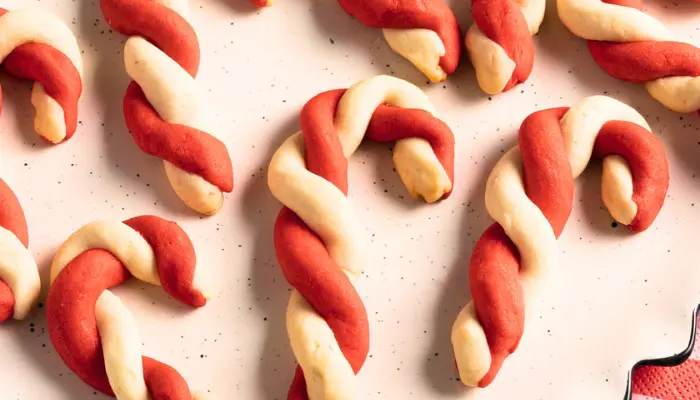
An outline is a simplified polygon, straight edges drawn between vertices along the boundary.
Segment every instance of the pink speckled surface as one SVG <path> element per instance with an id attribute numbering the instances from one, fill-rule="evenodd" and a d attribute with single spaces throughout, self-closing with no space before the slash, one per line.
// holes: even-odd
<path id="1" fill-rule="evenodd" d="M 273 151 L 298 128 L 299 110 L 310 97 L 322 91 L 343 87 L 375 74 L 393 74 L 421 86 L 456 136 L 455 189 L 449 200 L 430 206 L 419 205 L 407 195 L 392 167 L 389 147 L 376 144 L 363 145 L 350 164 L 350 197 L 369 241 L 367 251 L 373 257 L 357 287 L 369 313 L 371 332 L 370 356 L 358 379 L 362 399 L 423 399 L 622 400 L 630 369 L 639 360 L 666 357 L 684 350 L 689 340 L 691 314 L 700 301 L 700 268 L 696 265 L 700 218 L 700 116 L 675 114 L 654 101 L 642 87 L 613 79 L 595 65 L 583 41 L 572 36 L 557 19 L 555 1 L 549 0 L 546 19 L 536 39 L 536 63 L 529 82 L 503 95 L 489 97 L 480 92 L 473 71 L 466 60 L 446 83 L 430 85 L 414 67 L 390 50 L 378 30 L 369 29 L 346 15 L 334 0 L 280 0 L 271 8 L 255 12 L 246 0 L 190 0 L 191 21 L 201 40 L 202 64 L 197 81 L 206 92 L 222 138 L 232 154 L 237 183 L 220 214 L 208 219 L 193 214 L 172 194 L 160 161 L 140 152 L 125 128 L 121 106 L 128 80 L 123 61 L 124 38 L 106 25 L 96 0 L 4 0 L 3 8 L 39 6 L 60 16 L 77 36 L 85 61 L 85 85 L 76 137 L 61 146 L 49 147 L 33 134 L 28 84 L 0 76 L 4 98 L 0 130 L 2 173 L 22 201 L 30 225 L 30 249 L 46 279 L 51 258 L 62 241 L 80 226 L 96 219 L 122 219 L 150 212 L 177 222 L 191 235 L 201 264 L 209 268 L 219 285 L 217 298 L 196 313 L 181 308 L 158 289 L 134 282 L 115 291 L 136 316 L 145 353 L 177 368 L 194 388 L 209 390 L 224 399 L 284 399 L 296 365 L 285 332 L 285 309 L 290 291 L 274 258 L 271 227 L 281 205 L 268 193 L 266 168 Z M 527 328 L 519 349 L 506 363 L 497 380 L 486 390 L 468 390 L 457 380 L 449 333 L 458 311 L 469 301 L 468 262 L 474 242 L 491 221 L 484 207 L 484 186 L 489 172 L 501 155 L 515 144 L 518 126 L 527 115 L 542 108 L 573 105 L 585 96 L 604 93 L 632 105 L 644 115 L 668 151 L 671 180 L 667 201 L 655 224 L 644 234 L 632 235 L 613 223 L 600 202 L 600 165 L 594 163 L 578 181 L 573 214 L 559 242 L 560 266 L 552 292 Z M 67 370 L 49 342 L 43 308 L 35 311 L 27 321 L 0 326 L 0 399 L 25 400 L 104 399 Z M 698 1 L 649 1 L 649 12 L 665 21 L 679 35 L 697 44 L 700 40 Z M 470 25 L 469 0 L 448 1 L 464 29 Z"/>

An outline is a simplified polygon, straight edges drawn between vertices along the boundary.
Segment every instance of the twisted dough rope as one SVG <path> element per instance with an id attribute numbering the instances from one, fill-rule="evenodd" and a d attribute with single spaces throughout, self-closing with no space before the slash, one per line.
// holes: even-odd
<path id="1" fill-rule="evenodd" d="M 16 77 L 34 80 L 31 101 L 36 109 L 34 127 L 38 134 L 51 143 L 59 143 L 70 138 L 76 131 L 78 101 L 82 91 L 82 60 L 76 39 L 66 25 L 54 16 L 41 10 L 33 9 L 10 11 L 0 8 L 0 61 L 7 72 Z M 0 179 L 0 274 L 0 323 L 11 318 L 24 319 L 38 299 L 40 292 L 40 280 L 36 264 L 28 249 L 28 231 L 24 212 L 16 196 L 4 180 Z"/>
<path id="2" fill-rule="evenodd" d="M 589 49 L 596 63 L 606 72 L 616 78 L 635 83 L 644 83 L 648 92 L 666 107 L 676 112 L 689 113 L 700 109 L 700 49 L 692 44 L 678 41 L 670 30 L 659 21 L 641 11 L 643 7 L 642 0 L 609 0 L 605 2 L 598 0 L 558 0 L 558 10 L 560 18 L 566 27 L 575 35 L 588 40 Z"/>
<path id="3" fill-rule="evenodd" d="M 13 317 L 18 320 L 24 319 L 36 303 L 40 294 L 41 283 L 36 263 L 28 250 L 28 231 L 24 212 L 16 196 L 4 180 L 0 179 L 0 323 L 4 322 Z"/>
<path id="4" fill-rule="evenodd" d="M 476 72 L 479 85 L 483 91 L 489 94 L 495 94 L 507 91 L 527 80 L 532 70 L 534 61 L 534 44 L 532 38 L 538 31 L 544 17 L 546 0 L 500 0 L 496 1 L 488 0 L 472 0 L 472 14 L 475 22 L 467 31 L 465 42 L 469 55 Z"/>
<path id="5" fill-rule="evenodd" d="M 379 76 L 359 82 L 346 90 L 335 90 L 319 94 L 306 104 L 301 113 L 302 130 L 288 138 L 274 155 L 269 166 L 268 184 L 273 195 L 285 206 L 280 212 L 275 225 L 274 236 L 276 254 L 286 278 L 294 288 L 287 310 L 287 327 L 292 349 L 300 365 L 289 392 L 288 399 L 358 399 L 355 376 L 365 361 L 368 352 L 369 330 L 366 310 L 353 285 L 365 268 L 363 236 L 348 199 L 347 160 L 356 150 L 365 136 L 380 142 L 396 141 L 393 157 L 398 173 L 411 195 L 431 203 L 449 196 L 453 187 L 454 138 L 448 126 L 434 116 L 434 110 L 427 97 L 421 90 L 409 83 L 389 76 Z"/>
<path id="6" fill-rule="evenodd" d="M 505 358 L 516 350 L 523 332 L 526 318 L 530 318 L 558 262 L 556 238 L 561 234 L 572 208 L 574 179 L 582 173 L 592 156 L 603 159 L 602 199 L 613 218 L 636 232 L 646 230 L 656 217 L 664 201 L 669 182 L 668 166 L 662 143 L 651 132 L 644 118 L 631 107 L 606 96 L 587 97 L 570 109 L 556 108 L 534 113 L 525 120 L 520 129 L 518 146 L 506 153 L 497 164 L 488 179 L 485 199 L 488 212 L 497 222 L 488 228 L 475 245 L 470 264 L 470 287 L 473 299 L 461 312 L 453 325 L 452 338 L 456 361 L 461 380 L 465 385 L 485 387 L 491 383 L 500 369 Z"/>
<path id="7" fill-rule="evenodd" d="M 192 27 L 185 18 L 187 11 L 187 0 L 100 0 L 101 9 L 109 25 L 120 33 L 131 37 L 127 41 L 124 49 L 126 72 L 134 80 L 127 89 L 124 101 L 124 112 L 126 123 L 140 149 L 145 152 L 163 159 L 167 177 L 175 192 L 186 205 L 200 213 L 208 215 L 215 214 L 223 204 L 223 192 L 230 192 L 233 188 L 233 177 L 231 161 L 225 144 L 211 134 L 213 125 L 206 105 L 194 79 L 198 71 L 200 54 L 197 36 Z"/>
<path id="8" fill-rule="evenodd" d="M 138 279 L 156 285 L 162 285 L 166 292 L 183 303 L 193 307 L 203 307 L 209 297 L 202 288 L 201 268 L 196 265 L 195 251 L 187 234 L 175 223 L 153 216 L 139 216 L 123 222 L 99 221 L 84 226 L 69 237 L 58 250 L 51 267 L 51 286 L 47 301 L 47 320 L 51 340 L 57 352 L 69 368 L 94 389 L 122 400 L 177 400 L 206 399 L 200 394 L 193 397 L 185 381 L 175 369 L 150 358 L 141 356 L 141 342 L 135 320 L 126 307 L 108 289 L 125 281 L 132 275 Z"/>
<path id="9" fill-rule="evenodd" d="M 441 82 L 454 72 L 459 62 L 461 49 L 460 42 L 461 33 L 456 19 L 448 5 L 442 0 L 337 0 L 345 12 L 367 26 L 381 29 L 385 39 L 393 50 L 409 61 L 433 82 Z M 251 0 L 258 8 L 272 5 L 272 0 Z"/>

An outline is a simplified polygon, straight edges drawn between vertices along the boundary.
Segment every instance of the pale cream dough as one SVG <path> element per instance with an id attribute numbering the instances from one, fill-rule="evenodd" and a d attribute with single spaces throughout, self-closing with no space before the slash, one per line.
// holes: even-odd
<path id="1" fill-rule="evenodd" d="M 141 343 L 137 325 L 131 313 L 116 296 L 106 289 L 98 297 L 95 307 L 96 320 L 102 345 L 108 379 L 118 400 L 146 400 L 150 398 L 144 381 L 142 360 Z M 145 282 L 160 286 L 154 251 L 141 235 L 130 227 L 120 222 L 110 221 L 97 221 L 84 226 L 70 236 L 59 249 L 51 265 L 50 278 L 52 283 L 61 271 L 76 257 L 85 251 L 92 249 L 103 249 L 108 251 L 120 260 L 133 276 Z M 200 394 L 194 398 L 201 400 L 215 400 L 212 396 Z M 197 267 L 195 271 L 195 288 L 200 289 L 196 282 L 201 269 Z"/>
<path id="2" fill-rule="evenodd" d="M 143 373 L 141 343 L 137 323 L 130 312 L 116 295 L 106 289 L 98 298 L 95 307 L 95 314 L 98 331 L 103 348 L 106 371 L 110 386 L 118 400 L 150 400 Z"/>
<path id="3" fill-rule="evenodd" d="M 511 78 L 516 66 L 515 62 L 509 57 L 504 49 L 497 43 L 488 38 L 474 23 L 468 30 L 465 39 L 465 44 L 477 75 L 477 80 L 481 89 L 488 94 L 494 94 L 501 93 Z M 518 3 L 527 23 L 531 35 L 536 35 L 545 15 L 546 0 L 523 0 Z"/>
<path id="4" fill-rule="evenodd" d="M 557 4 L 559 16 L 563 23 L 573 34 L 587 40 L 623 42 L 650 41 L 662 41 L 689 42 L 677 39 L 671 31 L 660 21 L 642 11 L 628 7 L 623 7 L 604 3 L 599 0 L 558 0 Z M 669 77 L 655 80 L 646 83 L 645 87 L 652 96 L 666 107 L 676 112 L 689 113 L 700 109 L 700 77 Z"/>
<path id="5" fill-rule="evenodd" d="M 24 319 L 28 314 L 36 303 L 40 294 L 41 284 L 37 266 L 34 259 L 18 238 L 10 231 L 0 226 L 0 249 L 2 249 L 2 257 L 0 257 L 0 279 L 10 287 L 15 297 L 15 303 L 13 311 L 13 318 L 19 320 Z"/>
<path id="6" fill-rule="evenodd" d="M 515 147 L 506 153 L 495 166 L 488 179 L 486 187 L 485 200 L 488 213 L 499 223 L 518 249 L 521 258 L 520 280 L 523 290 L 526 321 L 533 315 L 533 311 L 547 291 L 549 284 L 558 264 L 558 253 L 555 235 L 549 223 L 536 205 L 530 201 L 525 192 L 523 179 L 522 158 L 519 147 Z M 632 108 L 614 99 L 603 96 L 593 96 L 584 99 L 568 111 L 560 121 L 564 136 L 565 146 L 574 178 L 579 176 L 590 161 L 596 136 L 605 122 L 613 120 L 630 121 L 650 130 L 644 118 Z M 476 315 L 471 301 L 459 314 L 452 328 L 452 343 L 461 381 L 467 386 L 476 386 L 490 369 L 491 357 L 485 333 Z M 637 206 L 632 200 L 632 176 L 627 163 L 618 156 L 609 156 L 603 162 L 602 198 L 613 218 L 624 224 L 631 223 L 637 212 Z"/>
<path id="7" fill-rule="evenodd" d="M 121 221 L 96 221 L 85 225 L 71 235 L 61 246 L 54 257 L 50 272 L 50 278 L 51 284 L 61 271 L 77 256 L 90 249 L 103 249 L 113 254 L 120 260 L 133 276 L 140 280 L 157 286 L 161 285 L 155 257 L 153 250 L 146 240 L 135 230 L 122 222 Z M 208 281 L 203 274 L 203 268 L 196 267 L 194 271 L 193 286 L 198 290 L 209 300 L 212 296 L 207 286 Z"/>
<path id="8" fill-rule="evenodd" d="M 282 203 L 294 211 L 323 241 L 331 257 L 354 284 L 366 266 L 365 239 L 348 198 L 331 183 L 307 170 L 304 159 L 304 140 L 300 131 L 285 141 L 273 156 L 268 171 L 268 184 L 273 195 Z M 293 291 L 287 310 L 287 329 L 293 351 L 305 375 L 310 400 L 328 400 L 353 399 L 357 397 L 357 386 L 354 374 L 327 324 L 298 292 Z M 427 97 L 418 87 L 399 79 L 387 76 L 376 76 L 353 85 L 340 100 L 337 110 L 335 124 L 345 157 L 350 157 L 361 143 L 372 115 L 377 106 L 383 104 L 425 110 L 434 115 L 434 110 Z M 414 197 L 423 198 L 430 202 L 436 201 L 452 188 L 452 183 L 426 140 L 421 139 L 412 138 L 399 140 L 394 148 L 394 160 L 401 179 Z"/>
<path id="9" fill-rule="evenodd" d="M 206 103 L 194 79 L 178 64 L 166 54 L 142 37 L 134 36 L 127 40 L 125 47 L 125 65 L 127 73 L 143 90 L 148 100 L 163 120 L 169 123 L 185 125 L 206 132 L 215 136 L 213 122 Z M 218 187 L 208 182 L 199 175 L 182 170 L 168 161 L 164 161 L 165 170 L 170 183 L 179 198 L 192 209 L 206 215 L 213 215 L 223 206 L 224 194 Z M 161 0 L 160 3 L 180 13 L 187 9 L 187 1 Z"/>
<path id="10" fill-rule="evenodd" d="M 440 82 L 446 79 L 447 75 L 440 65 L 440 59 L 444 56 L 446 51 L 442 40 L 436 32 L 426 29 L 383 29 L 382 32 L 391 49 L 408 60 L 425 75 L 431 82 Z"/>
<path id="11" fill-rule="evenodd" d="M 71 61 L 81 76 L 83 67 L 79 48 L 76 39 L 68 27 L 56 17 L 42 10 L 33 8 L 10 11 L 0 17 L 0 62 L 6 58 L 15 48 L 28 43 L 41 43 L 51 46 L 66 55 Z M 35 82 L 33 88 L 31 100 L 36 109 L 36 114 L 34 124 L 37 133 L 52 143 L 59 143 L 67 136 L 64 112 L 58 102 L 46 94 L 41 83 Z"/>

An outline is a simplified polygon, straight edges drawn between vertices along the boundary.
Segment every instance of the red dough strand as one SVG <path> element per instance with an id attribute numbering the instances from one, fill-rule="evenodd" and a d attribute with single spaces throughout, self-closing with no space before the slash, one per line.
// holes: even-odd
<path id="1" fill-rule="evenodd" d="M 286 279 L 309 303 L 320 316 L 328 323 L 344 355 L 356 374 L 365 362 L 369 347 L 369 325 L 366 311 L 363 303 L 352 284 L 340 267 L 333 261 L 321 239 L 290 209 L 285 207 L 281 210 L 275 223 L 274 234 L 275 251 Z M 305 156 L 306 166 L 309 171 L 327 180 L 347 195 L 348 187 L 348 161 L 345 157 L 334 124 L 336 108 L 346 90 L 342 89 L 319 94 L 305 105 L 301 113 L 301 122 L 305 143 Z M 448 126 L 425 111 L 384 106 L 379 106 L 373 114 L 366 136 L 378 142 L 388 142 L 410 137 L 420 137 L 429 141 L 452 181 L 453 175 L 454 139 Z M 299 366 L 288 395 L 289 400 L 308 400 L 303 372 Z"/>
<path id="2" fill-rule="evenodd" d="M 8 230 L 14 234 L 22 243 L 26 247 L 28 247 L 28 230 L 24 212 L 16 196 L 4 180 L 0 179 L 0 227 Z M 12 317 L 14 313 L 15 299 L 14 294 L 9 286 L 0 279 L 0 323 L 4 322 Z"/>
<path id="3" fill-rule="evenodd" d="M 478 383 L 483 388 L 491 383 L 500 369 L 504 360 L 517 348 L 523 333 L 525 324 L 523 293 L 519 281 L 520 260 L 517 248 L 499 224 L 495 223 L 486 230 L 476 244 L 471 257 L 469 274 L 471 291 L 478 318 L 485 331 L 492 358 L 490 371 Z M 572 210 L 574 183 L 571 167 L 565 149 L 559 121 L 569 108 L 555 108 L 534 113 L 523 122 L 519 134 L 519 146 L 522 155 L 525 191 L 529 198 L 542 212 L 549 222 L 557 238 L 562 232 Z M 628 227 L 632 231 L 642 231 L 649 227 L 663 204 L 669 182 L 669 177 L 665 153 L 659 139 L 638 125 L 621 121 L 611 121 L 602 126 L 595 143 L 594 156 L 599 158 L 611 155 L 619 155 L 627 161 L 632 172 L 634 189 L 633 199 L 639 208 L 634 220 Z"/>
<path id="4" fill-rule="evenodd" d="M 79 73 L 69 58 L 64 54 L 49 45 L 38 43 L 28 43 L 15 48 L 5 59 L 2 65 L 8 73 L 18 78 L 33 80 L 41 83 L 48 95 L 58 102 L 63 110 L 66 127 L 66 135 L 63 141 L 70 139 L 76 131 L 78 103 L 82 90 L 82 83 Z M 0 8 L 0 17 L 9 11 Z"/>
<path id="5" fill-rule="evenodd" d="M 404 0 L 400 1 L 384 0 L 339 0 L 339 4 L 348 14 L 369 27 L 385 29 L 426 29 L 436 32 L 441 39 L 445 47 L 445 55 L 441 57 L 440 65 L 444 72 L 448 75 L 454 72 L 459 62 L 461 47 L 461 33 L 455 17 L 448 5 L 441 0 Z"/>
<path id="6" fill-rule="evenodd" d="M 524 16 L 516 0 L 472 0 L 472 14 L 475 23 L 487 37 L 501 46 L 509 57 L 516 65 L 510 80 L 503 89 L 504 92 L 527 80 L 533 68 L 534 60 L 534 43 Z"/>
<path id="7" fill-rule="evenodd" d="M 210 134 L 188 126 L 166 123 L 148 102 L 145 95 L 136 82 L 131 82 L 124 99 L 124 112 L 126 123 L 140 149 L 146 153 L 163 159 L 188 172 L 198 175 L 224 192 L 232 192 L 234 182 L 231 160 L 225 145 L 221 141 Z M 103 13 L 110 26 L 122 34 L 129 36 L 142 36 L 174 60 L 194 78 L 199 68 L 200 52 L 197 36 L 190 24 L 176 12 L 152 0 L 101 0 L 100 5 Z"/>
<path id="8" fill-rule="evenodd" d="M 131 276 L 129 272 L 115 256 L 105 250 L 93 249 L 84 252 L 71 261 L 58 275 L 50 289 L 47 301 L 47 320 L 51 340 L 57 352 L 69 368 L 93 388 L 107 395 L 114 396 L 106 374 L 104 358 L 95 316 L 95 304 L 102 292 L 123 282 Z M 141 216 L 123 222 L 142 235 L 152 247 L 155 254 L 162 285 L 169 294 L 186 304 L 195 307 L 202 307 L 207 301 L 192 285 L 195 263 L 194 249 L 187 235 L 177 224 L 152 216 Z M 154 400 L 192 400 L 191 394 L 186 382 L 173 368 L 147 357 L 143 357 L 144 375 L 149 392 Z"/>
<path id="9" fill-rule="evenodd" d="M 589 41 L 588 46 L 594 60 L 602 69 L 615 78 L 635 83 L 643 83 L 662 78 L 678 76 L 693 77 L 700 76 L 700 48 L 686 43 L 667 41 L 645 41 L 625 43 L 594 41 Z M 607 3 L 638 9 L 642 11 L 643 5 L 641 0 L 608 0 Z"/>
<path id="10" fill-rule="evenodd" d="M 15 77 L 39 82 L 43 87 L 47 95 L 56 100 L 63 110 L 66 129 L 66 135 L 64 141 L 69 139 L 74 134 L 77 127 L 77 113 L 78 103 L 82 90 L 82 82 L 78 71 L 67 56 L 49 45 L 36 43 L 28 43 L 15 48 L 2 62 L 3 68 L 11 75 Z M 0 179 L 0 226 L 12 232 L 21 241 L 24 246 L 28 248 L 28 230 L 24 212 L 16 196 L 4 180 Z M 15 303 L 14 293 L 6 283 L 0 280 L 0 322 L 4 322 L 13 316 Z M 0 7 L 0 16 L 4 15 L 9 11 Z M 0 111 L 2 104 L 2 93 L 0 88 Z"/>

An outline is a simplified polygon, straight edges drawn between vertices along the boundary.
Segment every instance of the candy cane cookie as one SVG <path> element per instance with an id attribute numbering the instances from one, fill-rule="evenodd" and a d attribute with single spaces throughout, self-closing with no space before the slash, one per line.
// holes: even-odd
<path id="1" fill-rule="evenodd" d="M 366 360 L 369 344 L 368 317 L 363 303 L 353 285 L 365 268 L 364 238 L 348 199 L 348 159 L 356 150 L 365 136 L 380 142 L 396 141 L 393 157 L 398 173 L 409 193 L 414 197 L 433 203 L 450 195 L 453 185 L 454 138 L 448 126 L 436 117 L 433 108 L 426 95 L 414 85 L 394 77 L 378 76 L 357 83 L 348 89 L 334 90 L 319 94 L 310 100 L 301 111 L 301 130 L 287 139 L 274 155 L 269 166 L 268 183 L 272 194 L 285 206 L 279 214 L 274 227 L 274 240 L 276 255 L 286 278 L 294 288 L 287 310 L 287 329 L 293 351 L 300 366 L 289 391 L 288 399 L 360 399 L 355 376 Z"/>
<path id="2" fill-rule="evenodd" d="M 442 0 L 404 0 L 400 1 L 384 0 L 337 0 L 346 13 L 365 25 L 374 28 L 380 28 L 391 49 L 409 61 L 432 82 L 443 82 L 457 67 L 461 54 L 460 38 L 461 34 L 456 18 L 447 4 Z M 272 5 L 272 0 L 251 0 L 256 7 L 267 7 Z"/>
<path id="3" fill-rule="evenodd" d="M 380 0 L 337 0 L 345 12 L 367 26 L 382 29 L 384 37 L 391 49 L 409 61 L 433 82 L 441 82 L 454 72 L 459 62 L 461 47 L 460 41 L 461 33 L 455 17 L 448 5 L 442 0 L 410 0 L 402 1 Z"/>
<path id="4" fill-rule="evenodd" d="M 592 96 L 584 99 L 571 108 L 555 108 L 533 113 L 522 124 L 519 134 L 519 145 L 505 154 L 493 169 L 487 181 L 485 201 L 488 212 L 496 221 L 482 235 L 474 247 L 469 268 L 470 286 L 473 299 L 460 313 L 453 326 L 452 339 L 455 357 L 461 380 L 465 385 L 485 387 L 493 381 L 506 358 L 517 349 L 526 324 L 548 287 L 548 282 L 558 263 L 557 239 L 563 230 L 572 209 L 574 179 L 582 173 L 592 156 L 603 159 L 602 184 L 602 200 L 614 219 L 636 232 L 643 231 L 649 227 L 662 207 L 669 184 L 668 164 L 661 141 L 652 134 L 646 120 L 632 108 L 614 99 L 603 96 Z"/>
<path id="5" fill-rule="evenodd" d="M 38 9 L 27 9 L 10 11 L 0 8 L 0 61 L 7 72 L 13 76 L 34 81 L 31 97 L 31 102 L 36 109 L 34 128 L 41 137 L 52 143 L 60 143 L 70 138 L 75 132 L 77 125 L 78 102 L 82 91 L 82 60 L 76 39 L 68 27 L 53 15 Z M 18 199 L 6 182 L 0 178 L 0 323 L 10 318 L 24 319 L 38 299 L 40 292 L 40 280 L 36 264 L 28 249 L 28 231 L 25 215 Z"/>
<path id="6" fill-rule="evenodd" d="M 475 22 L 467 31 L 465 42 L 471 61 L 475 69 L 479 86 L 486 93 L 495 94 L 507 91 L 528 79 L 533 68 L 534 58 L 534 44 L 532 38 L 537 33 L 545 15 L 546 0 L 472 0 L 472 14 Z"/>
<path id="7" fill-rule="evenodd" d="M 0 323 L 4 322 L 11 318 L 19 320 L 24 319 L 36 303 L 40 295 L 41 283 L 36 263 L 28 250 L 28 231 L 25 215 L 18 199 L 4 180 L 0 179 Z"/>
<path id="8" fill-rule="evenodd" d="M 225 193 L 233 190 L 233 175 L 231 161 L 226 145 L 213 135 L 213 120 L 210 116 L 202 94 L 195 81 L 200 62 L 200 50 L 197 36 L 187 19 L 188 9 L 187 0 L 100 0 L 100 6 L 109 25 L 117 31 L 130 37 L 126 43 L 124 51 L 126 72 L 134 80 L 128 87 L 124 100 L 124 113 L 126 124 L 140 149 L 146 153 L 163 159 L 168 180 L 179 198 L 188 206 L 198 212 L 207 215 L 213 215 L 222 207 Z"/>
<path id="9" fill-rule="evenodd" d="M 141 356 L 141 342 L 134 317 L 118 298 L 108 290 L 133 276 L 142 281 L 161 286 L 168 294 L 185 304 L 196 308 L 204 306 L 209 298 L 203 284 L 202 267 L 198 266 L 194 248 L 187 234 L 175 223 L 153 216 L 140 216 L 124 221 L 97 221 L 84 226 L 70 236 L 59 249 L 52 263 L 50 272 L 51 286 L 47 300 L 47 319 L 50 338 L 58 354 L 72 371 L 94 389 L 107 395 L 126 400 L 158 400 L 193 399 L 188 385 L 176 370 L 151 358 Z M 195 399 L 211 398 L 199 394 Z"/>
<path id="10" fill-rule="evenodd" d="M 668 108 L 677 112 L 688 113 L 700 110 L 700 48 L 692 44 L 678 40 L 671 31 L 658 20 L 642 12 L 643 5 L 641 0 L 610 0 L 606 2 L 599 0 L 558 0 L 558 14 L 565 26 L 575 35 L 588 40 L 589 50 L 597 64 L 606 72 L 616 78 L 635 83 L 643 83 L 651 96 Z"/>

